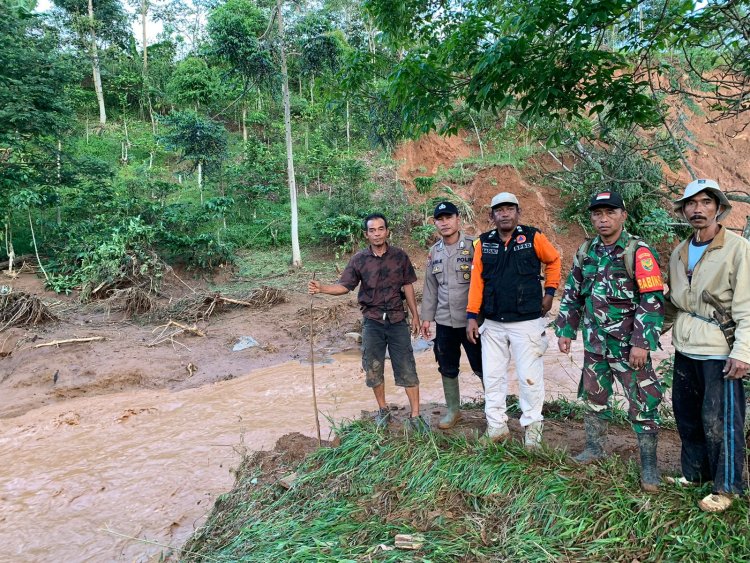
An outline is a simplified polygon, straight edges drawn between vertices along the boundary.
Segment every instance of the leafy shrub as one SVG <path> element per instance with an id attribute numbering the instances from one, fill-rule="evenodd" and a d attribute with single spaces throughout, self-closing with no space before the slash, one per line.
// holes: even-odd
<path id="1" fill-rule="evenodd" d="M 660 188 L 664 182 L 662 170 L 658 163 L 648 159 L 640 142 L 632 133 L 616 130 L 606 136 L 603 143 L 588 145 L 585 157 L 569 172 L 555 172 L 562 179 L 559 183 L 565 205 L 561 214 L 566 220 L 578 223 L 586 229 L 591 230 L 588 206 L 591 196 L 601 191 L 615 191 L 621 194 L 626 204 L 628 215 L 626 226 L 629 232 L 643 237 L 653 243 L 675 236 L 674 229 L 668 223 L 669 213 L 662 208 L 663 196 Z M 655 220 L 656 226 L 650 225 Z"/>
<path id="2" fill-rule="evenodd" d="M 429 247 L 435 239 L 436 235 L 435 225 L 430 224 L 425 224 L 414 227 L 411 231 L 411 235 L 414 240 L 419 243 L 419 245 L 425 248 Z"/>
<path id="3" fill-rule="evenodd" d="M 429 176 L 424 176 L 422 177 L 415 177 L 414 180 L 415 187 L 418 193 L 423 194 L 429 193 L 434 187 L 436 181 L 435 177 Z"/>
<path id="4" fill-rule="evenodd" d="M 357 240 L 362 236 L 362 219 L 349 215 L 338 215 L 325 218 L 319 226 L 319 235 L 323 241 L 335 244 L 341 252 L 348 253 L 353 250 Z"/>

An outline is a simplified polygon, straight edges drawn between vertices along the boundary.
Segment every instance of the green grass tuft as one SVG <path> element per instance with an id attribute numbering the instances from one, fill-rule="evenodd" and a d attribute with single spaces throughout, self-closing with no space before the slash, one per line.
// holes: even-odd
<path id="1" fill-rule="evenodd" d="M 340 447 L 319 449 L 298 470 L 299 478 L 289 491 L 272 484 L 254 487 L 248 484 L 259 472 L 240 473 L 235 491 L 223 496 L 205 526 L 195 534 L 181 555 L 186 558 L 220 561 L 452 561 L 461 560 L 572 561 L 746 561 L 750 559 L 750 512 L 742 500 L 721 516 L 702 514 L 696 507 L 697 500 L 710 491 L 705 487 L 689 490 L 665 487 L 657 496 L 640 492 L 637 466 L 614 457 L 584 468 L 572 464 L 563 452 L 549 448 L 532 454 L 516 443 L 493 445 L 442 435 L 414 436 L 388 436 L 361 420 L 339 429 Z M 416 552 L 384 549 L 393 546 L 395 534 L 422 534 L 425 545 Z"/>

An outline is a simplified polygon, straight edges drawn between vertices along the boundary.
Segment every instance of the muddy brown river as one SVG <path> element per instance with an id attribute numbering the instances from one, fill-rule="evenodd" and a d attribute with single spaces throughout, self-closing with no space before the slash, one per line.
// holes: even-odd
<path id="1" fill-rule="evenodd" d="M 230 489 L 234 481 L 230 469 L 237 466 L 243 451 L 271 448 L 279 437 L 294 430 L 314 437 L 315 425 L 311 399 L 309 364 L 290 362 L 254 371 L 232 380 L 177 392 L 149 390 L 79 398 L 33 410 L 21 416 L 0 421 L 0 561 L 148 561 L 179 547 L 205 519 L 217 495 Z M 360 376 L 359 351 L 340 353 L 315 367 L 323 438 L 330 436 L 328 417 L 336 421 L 360 416 L 362 410 L 373 410 L 375 402 Z M 576 386 L 577 369 L 567 358 L 551 351 L 546 356 L 547 396 L 572 395 Z M 423 402 L 442 402 L 442 390 L 431 350 L 417 355 Z M 465 365 L 462 377 L 462 394 L 467 398 L 479 396 L 482 387 Z M 402 390 L 394 389 L 391 376 L 387 376 L 387 399 L 394 404 L 408 405 Z"/>

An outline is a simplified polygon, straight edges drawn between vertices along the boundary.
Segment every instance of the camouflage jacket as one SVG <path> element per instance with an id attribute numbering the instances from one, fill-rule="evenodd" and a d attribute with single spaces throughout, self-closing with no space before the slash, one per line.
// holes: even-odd
<path id="1" fill-rule="evenodd" d="M 639 241 L 635 253 L 634 278 L 629 277 L 624 261 L 625 248 L 632 235 L 624 231 L 609 251 L 597 235 L 581 263 L 576 254 L 571 271 L 566 282 L 555 329 L 557 336 L 575 338 L 583 314 L 583 333 L 585 350 L 602 354 L 605 336 L 610 336 L 627 344 L 645 349 L 656 350 L 664 318 L 664 306 L 663 283 L 658 264 L 652 250 L 645 242 Z"/>

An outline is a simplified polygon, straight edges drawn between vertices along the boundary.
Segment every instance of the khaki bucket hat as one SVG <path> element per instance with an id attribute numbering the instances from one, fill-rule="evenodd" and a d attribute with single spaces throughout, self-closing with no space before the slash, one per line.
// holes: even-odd
<path id="1" fill-rule="evenodd" d="M 717 217 L 717 221 L 720 221 L 730 213 L 732 206 L 725 194 L 721 190 L 717 181 L 710 179 L 698 179 L 689 183 L 686 187 L 683 196 L 673 203 L 674 211 L 679 213 L 682 212 L 685 202 L 697 194 L 704 191 L 711 193 L 719 199 L 719 203 L 724 207 L 723 211 Z"/>

